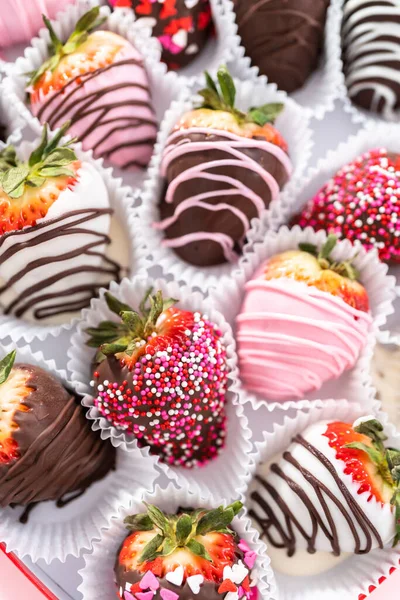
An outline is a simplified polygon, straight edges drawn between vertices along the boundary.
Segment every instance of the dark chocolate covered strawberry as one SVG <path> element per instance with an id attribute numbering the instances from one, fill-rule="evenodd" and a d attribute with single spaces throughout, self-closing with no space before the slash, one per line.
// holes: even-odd
<path id="1" fill-rule="evenodd" d="M 201 107 L 183 115 L 169 136 L 162 156 L 161 171 L 166 181 L 166 189 L 160 204 L 161 221 L 153 226 L 165 232 L 163 246 L 171 248 L 184 260 L 197 266 L 211 266 L 238 260 L 253 219 L 260 216 L 279 195 L 280 190 L 288 180 L 292 169 L 287 152 L 287 144 L 272 124 L 283 108 L 283 104 L 268 104 L 243 112 L 235 108 L 236 89 L 233 81 L 225 66 L 218 70 L 218 84 L 206 73 L 207 88 L 198 93 L 204 98 Z"/>
<path id="2" fill-rule="evenodd" d="M 115 566 L 116 583 L 120 600 L 146 599 L 163 600 L 189 600 L 196 597 L 200 600 L 245 600 L 254 600 L 258 597 L 255 585 L 256 574 L 253 570 L 256 558 L 255 552 L 250 549 L 245 540 L 239 538 L 230 525 L 233 519 L 242 508 L 242 502 L 235 502 L 225 508 L 221 506 L 215 510 L 196 509 L 181 509 L 175 515 L 165 514 L 154 505 L 147 505 L 147 513 L 129 516 L 125 520 L 128 529 L 132 532 L 124 541 L 118 555 Z"/>
<path id="3" fill-rule="evenodd" d="M 98 349 L 93 384 L 96 396 L 95 403 L 101 415 L 115 427 L 135 436 L 141 446 L 149 446 L 152 453 L 159 455 L 162 460 L 171 464 L 189 467 L 200 465 L 216 457 L 224 444 L 225 430 L 225 396 L 227 385 L 227 373 L 226 354 L 218 328 L 199 312 L 194 313 L 174 307 L 175 299 L 164 300 L 160 290 L 153 297 L 150 290 L 146 295 L 137 312 L 108 293 L 104 296 L 108 306 L 119 318 L 118 322 L 106 321 L 86 331 L 91 336 L 87 344 Z"/>
<path id="4" fill-rule="evenodd" d="M 45 500 L 59 500 L 66 494 L 83 491 L 94 482 L 102 478 L 115 466 L 115 449 L 107 442 L 102 441 L 99 435 L 92 431 L 78 399 L 63 387 L 57 379 L 41 368 L 28 364 L 14 364 L 16 354 L 15 350 L 0 361 L 0 507 L 12 504 L 26 505 Z"/>

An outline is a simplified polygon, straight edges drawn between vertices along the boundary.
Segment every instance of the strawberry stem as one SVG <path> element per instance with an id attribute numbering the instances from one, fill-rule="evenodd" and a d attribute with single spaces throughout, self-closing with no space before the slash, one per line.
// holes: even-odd
<path id="1" fill-rule="evenodd" d="M 4 383 L 7 379 L 11 371 L 15 361 L 16 355 L 16 350 L 13 350 L 3 358 L 0 362 L 0 385 Z"/>
<path id="2" fill-rule="evenodd" d="M 212 560 L 205 547 L 196 537 L 206 535 L 213 532 L 226 533 L 234 535 L 233 531 L 228 528 L 234 517 L 239 513 L 243 505 L 239 500 L 225 508 L 221 506 L 216 509 L 208 511 L 204 509 L 199 509 L 195 511 L 187 511 L 178 515 L 166 515 L 158 507 L 146 503 L 147 513 L 129 516 L 125 518 L 124 523 L 131 532 L 142 531 L 155 531 L 155 535 L 145 546 L 138 562 L 150 562 L 159 556 L 167 556 L 171 554 L 178 548 L 186 548 L 194 554 L 212 563 Z"/>
<path id="3" fill-rule="evenodd" d="M 272 103 L 257 107 L 253 107 L 246 113 L 235 108 L 236 89 L 233 79 L 226 66 L 222 66 L 218 69 L 217 76 L 218 86 L 209 73 L 205 72 L 206 87 L 198 92 L 203 98 L 203 102 L 199 108 L 204 108 L 219 111 L 231 112 L 240 124 L 247 122 L 254 123 L 262 127 L 268 123 L 273 123 L 285 106 L 281 103 Z"/>
<path id="4" fill-rule="evenodd" d="M 337 238 L 334 234 L 329 234 L 326 241 L 319 251 L 316 245 L 307 242 L 298 244 L 299 249 L 312 255 L 317 259 L 319 264 L 322 269 L 326 270 L 328 269 L 337 273 L 342 276 L 352 280 L 359 280 L 360 275 L 359 272 L 352 263 L 355 257 L 347 261 L 335 262 L 330 256 L 337 243 Z"/>

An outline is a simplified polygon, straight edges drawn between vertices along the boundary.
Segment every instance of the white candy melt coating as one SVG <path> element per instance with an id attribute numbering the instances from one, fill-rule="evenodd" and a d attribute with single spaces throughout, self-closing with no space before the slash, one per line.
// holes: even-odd
<path id="1" fill-rule="evenodd" d="M 101 176 L 94 166 L 87 162 L 83 162 L 78 172 L 78 180 L 72 189 L 67 189 L 61 192 L 59 197 L 50 208 L 44 218 L 37 221 L 38 225 L 63 216 L 73 211 L 85 209 L 109 209 L 109 199 L 107 190 Z M 0 287 L 15 275 L 23 270 L 27 264 L 34 260 L 62 255 L 88 244 L 93 238 L 84 233 L 64 235 L 33 246 L 19 250 L 10 260 L 5 260 L 1 267 Z M 94 250 L 100 255 L 92 255 L 82 254 L 69 259 L 56 262 L 51 262 L 31 270 L 24 276 L 13 284 L 1 297 L 1 302 L 5 307 L 16 297 L 22 294 L 32 286 L 45 279 L 62 272 L 85 265 L 100 266 L 103 260 L 101 256 L 105 249 L 105 244 L 97 246 Z M 95 271 L 91 274 L 86 271 L 62 279 L 45 289 L 46 291 L 61 292 L 71 287 L 95 282 L 99 276 Z M 110 228 L 110 214 L 98 216 L 86 223 L 80 225 L 80 229 L 89 229 L 93 232 L 108 236 Z M 34 228 L 28 227 L 27 233 L 9 237 L 1 247 L 0 258 L 17 243 L 27 242 L 36 238 L 41 233 Z M 65 314 L 50 319 L 52 323 L 65 321 Z M 23 316 L 27 320 L 32 320 L 33 316 L 30 311 Z M 43 289 L 36 293 L 43 294 Z M 41 307 L 47 305 L 42 302 Z M 65 221 L 69 222 L 72 218 Z"/>
<path id="2" fill-rule="evenodd" d="M 359 484 L 352 481 L 352 476 L 344 473 L 345 463 L 336 459 L 336 451 L 329 446 L 329 440 L 324 434 L 330 421 L 321 421 L 308 427 L 301 435 L 327 458 L 335 468 L 338 476 L 347 488 L 365 516 L 369 519 L 381 536 L 384 546 L 390 546 L 395 534 L 395 519 L 390 504 L 383 505 L 373 497 L 368 501 L 369 493 L 358 494 Z M 286 481 L 270 470 L 270 464 L 265 464 L 258 470 L 259 475 L 271 485 L 281 497 L 309 535 L 312 531 L 312 523 L 309 510 L 290 487 Z M 293 458 L 329 489 L 347 510 L 348 515 L 352 514 L 334 478 L 321 461 L 300 444 L 292 442 L 288 449 Z M 323 521 L 329 529 L 329 525 L 321 504 L 314 489 L 297 468 L 281 457 L 277 463 L 287 477 L 291 478 L 307 495 Z M 355 549 L 353 534 L 344 516 L 335 504 L 324 493 L 324 498 L 335 523 L 341 552 L 353 553 Z M 256 490 L 270 505 L 285 531 L 287 530 L 283 513 L 270 494 L 258 481 L 254 480 L 252 492 Z M 315 544 L 317 551 L 332 552 L 331 543 L 319 526 Z M 307 545 L 305 540 L 293 524 L 293 529 L 296 539 L 296 548 L 305 550 Z M 249 508 L 254 509 L 259 516 L 266 517 L 265 513 L 252 498 L 250 493 Z M 356 520 L 352 517 L 352 522 L 360 536 L 361 546 L 365 547 L 366 537 Z M 372 550 L 378 548 L 377 539 L 372 535 Z"/>

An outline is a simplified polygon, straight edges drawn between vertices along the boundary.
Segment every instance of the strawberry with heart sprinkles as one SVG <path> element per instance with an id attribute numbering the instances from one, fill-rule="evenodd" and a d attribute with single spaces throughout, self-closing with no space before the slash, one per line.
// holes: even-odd
<path id="1" fill-rule="evenodd" d="M 221 506 L 214 510 L 198 509 L 178 509 L 176 514 L 166 514 L 154 505 L 146 504 L 147 512 L 126 517 L 124 522 L 131 533 L 123 542 L 118 553 L 114 570 L 117 589 L 117 597 L 121 600 L 189 600 L 194 598 L 212 600 L 257 600 L 258 594 L 257 588 L 256 553 L 252 551 L 245 540 L 240 538 L 230 525 L 243 506 L 241 502 L 237 501 L 225 508 Z"/>

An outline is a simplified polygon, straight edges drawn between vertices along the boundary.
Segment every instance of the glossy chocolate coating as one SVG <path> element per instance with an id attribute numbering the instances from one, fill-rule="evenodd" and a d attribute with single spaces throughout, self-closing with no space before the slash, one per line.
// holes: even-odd
<path id="1" fill-rule="evenodd" d="M 16 410 L 13 420 L 18 427 L 11 435 L 17 443 L 20 457 L 7 464 L 0 464 L 0 506 L 7 506 L 11 504 L 25 505 L 46 500 L 60 500 L 63 496 L 72 492 L 83 491 L 96 481 L 102 479 L 115 465 L 115 450 L 110 443 L 102 440 L 97 432 L 92 431 L 78 398 L 64 388 L 57 379 L 41 368 L 27 364 L 17 364 L 12 368 L 27 372 L 29 376 L 26 385 L 32 390 L 21 402 L 29 409 L 25 411 Z"/>
<path id="2" fill-rule="evenodd" d="M 238 31 L 247 54 L 251 59 L 253 64 L 259 67 L 260 73 L 266 75 L 269 81 L 277 84 L 279 88 L 290 93 L 302 87 L 311 73 L 316 69 L 323 44 L 326 15 L 330 0 L 234 0 L 235 9 L 237 17 Z"/>

